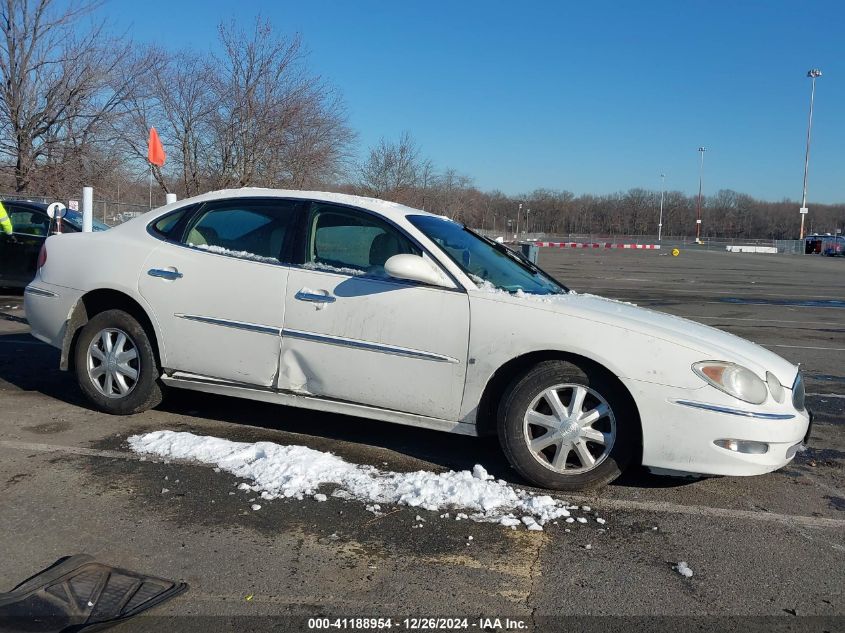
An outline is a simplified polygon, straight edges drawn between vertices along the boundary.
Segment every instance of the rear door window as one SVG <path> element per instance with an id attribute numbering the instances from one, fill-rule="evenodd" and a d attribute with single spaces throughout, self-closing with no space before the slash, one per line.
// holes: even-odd
<path id="1" fill-rule="evenodd" d="M 288 255 L 293 234 L 298 205 L 295 201 L 277 200 L 256 201 L 246 199 L 206 205 L 192 218 L 182 241 L 187 246 L 212 253 L 267 263 L 278 263 L 290 260 Z"/>

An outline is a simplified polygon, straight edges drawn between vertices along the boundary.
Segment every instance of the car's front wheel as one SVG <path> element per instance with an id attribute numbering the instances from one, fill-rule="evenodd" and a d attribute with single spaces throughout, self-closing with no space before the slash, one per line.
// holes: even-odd
<path id="1" fill-rule="evenodd" d="M 636 439 L 637 418 L 631 399 L 620 385 L 602 369 L 587 363 L 582 365 L 563 361 L 547 361 L 537 365 L 513 382 L 501 401 L 498 414 L 498 432 L 503 449 L 512 466 L 525 478 L 538 486 L 562 490 L 584 490 L 600 487 L 616 479 L 630 460 Z"/>
<path id="2" fill-rule="evenodd" d="M 96 315 L 83 327 L 76 345 L 74 362 L 79 386 L 90 401 L 100 410 L 111 414 L 124 415 L 138 413 L 156 406 L 163 397 L 155 355 L 147 333 L 135 318 L 126 312 L 114 309 L 102 312 Z"/>

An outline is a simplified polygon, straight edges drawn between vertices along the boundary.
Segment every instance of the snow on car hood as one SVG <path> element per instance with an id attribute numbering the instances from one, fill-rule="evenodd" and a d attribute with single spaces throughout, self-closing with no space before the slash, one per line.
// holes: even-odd
<path id="1" fill-rule="evenodd" d="M 764 379 L 766 370 L 772 372 L 784 386 L 791 387 L 797 372 L 797 367 L 778 355 L 750 341 L 716 328 L 683 318 L 596 295 L 571 292 L 565 295 L 550 296 L 526 295 L 519 297 L 502 293 L 513 300 L 524 301 L 526 305 L 603 323 L 672 342 L 699 352 L 702 360 L 719 360 L 737 363 L 755 371 Z"/>

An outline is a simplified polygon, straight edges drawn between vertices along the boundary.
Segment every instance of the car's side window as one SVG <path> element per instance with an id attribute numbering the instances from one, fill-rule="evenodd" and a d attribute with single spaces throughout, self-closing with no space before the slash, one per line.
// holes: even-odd
<path id="1" fill-rule="evenodd" d="M 268 263 L 279 263 L 286 260 L 290 241 L 293 235 L 297 204 L 290 201 L 259 201 L 243 200 L 206 206 L 192 219 L 183 241 L 187 246 L 215 253 Z"/>
<path id="2" fill-rule="evenodd" d="M 25 234 L 45 237 L 49 234 L 50 218 L 44 213 L 23 208 L 19 208 L 9 205 L 7 209 L 15 233 Z"/>
<path id="3" fill-rule="evenodd" d="M 421 250 L 393 226 L 371 215 L 332 205 L 318 204 L 313 207 L 309 228 L 305 267 L 342 272 L 348 274 L 367 274 L 383 276 L 385 261 L 396 254 L 411 254 L 422 255 Z"/>
<path id="4" fill-rule="evenodd" d="M 189 205 L 161 217 L 151 225 L 153 232 L 166 239 L 174 241 L 180 241 L 184 223 L 188 216 L 200 206 L 198 205 Z"/>

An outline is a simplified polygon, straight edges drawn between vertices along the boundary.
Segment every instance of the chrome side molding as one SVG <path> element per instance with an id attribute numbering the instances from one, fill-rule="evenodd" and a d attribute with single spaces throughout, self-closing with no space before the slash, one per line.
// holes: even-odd
<path id="1" fill-rule="evenodd" d="M 433 361 L 438 362 L 459 363 L 459 360 L 451 357 L 430 352 L 358 340 L 313 333 L 285 328 L 282 332 L 282 336 L 297 339 L 365 350 L 374 352 Z"/>
<path id="2" fill-rule="evenodd" d="M 772 420 L 786 420 L 795 418 L 795 414 L 785 414 L 757 412 L 742 410 L 724 406 L 693 401 L 681 400 L 672 400 L 673 403 L 693 408 L 750 418 Z"/>
<path id="3" fill-rule="evenodd" d="M 276 327 L 253 323 L 236 321 L 204 316 L 177 313 L 173 315 L 178 318 L 214 325 L 277 336 L 281 335 L 281 329 Z"/>
<path id="4" fill-rule="evenodd" d="M 24 292 L 30 294 L 41 296 L 50 297 L 57 297 L 57 294 L 34 286 L 26 286 Z"/>
<path id="5" fill-rule="evenodd" d="M 206 324 L 232 328 L 247 331 L 308 341 L 364 350 L 373 352 L 432 361 L 459 364 L 459 360 L 448 356 L 409 348 L 385 345 L 377 343 L 320 334 L 285 328 L 281 328 L 260 324 L 190 314 L 176 313 L 174 317 Z"/>

